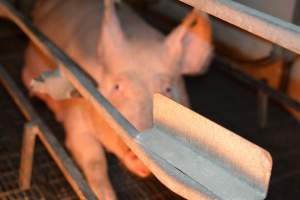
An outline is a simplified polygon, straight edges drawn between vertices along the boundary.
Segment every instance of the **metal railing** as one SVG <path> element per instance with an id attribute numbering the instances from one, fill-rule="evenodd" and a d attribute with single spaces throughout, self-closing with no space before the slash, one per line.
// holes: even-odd
<path id="1" fill-rule="evenodd" d="M 138 157 L 142 157 L 148 159 L 143 150 L 133 140 L 139 133 L 135 127 L 115 109 L 107 99 L 103 95 L 99 93 L 97 89 L 92 82 L 74 61 L 70 59 L 70 58 L 45 36 L 34 27 L 31 21 L 19 12 L 6 0 L 0 0 L 0 17 L 7 18 L 17 25 L 40 50 L 46 55 L 54 60 L 63 76 L 69 80 L 76 90 L 80 93 L 83 98 L 87 99 L 104 118 L 110 126 L 122 139 Z M 96 199 L 95 195 L 90 189 L 82 175 L 71 161 L 64 150 L 58 143 L 49 130 L 41 121 L 33 109 L 24 96 L 20 96 L 21 93 L 17 93 L 17 97 L 14 92 L 19 90 L 8 77 L 4 70 L 2 72 L 2 76 L 1 78 L 4 85 L 8 85 L 8 89 L 13 97 L 16 96 L 15 100 L 24 115 L 31 123 L 27 125 L 25 134 L 29 137 L 22 142 L 29 144 L 34 144 L 35 136 L 38 136 L 46 147 L 56 162 L 77 194 L 82 199 Z M 25 172 L 21 176 L 20 183 L 22 187 L 27 188 L 30 182 L 32 160 L 28 162 L 25 157 L 20 159 L 24 161 L 21 167 L 25 168 Z M 32 145 L 27 149 L 23 149 L 23 155 L 28 156 L 32 158 Z"/>
<path id="2" fill-rule="evenodd" d="M 24 131 L 20 165 L 19 178 L 20 188 L 23 190 L 29 189 L 30 186 L 32 170 L 34 149 L 36 138 L 40 139 L 42 143 L 45 147 L 78 196 L 81 199 L 97 199 L 89 187 L 83 176 L 70 157 L 58 141 L 54 136 L 54 135 L 35 110 L 28 99 L 23 95 L 21 91 L 13 80 L 4 69 L 4 66 L 0 65 L 0 82 L 6 89 L 15 102 L 18 106 L 22 113 L 29 122 L 25 126 L 25 131 Z"/>
<path id="3" fill-rule="evenodd" d="M 180 1 L 220 19 L 230 24 L 282 47 L 296 54 L 300 54 L 300 27 L 280 19 L 244 5 L 232 0 L 178 0 Z M 222 58 L 223 61 L 228 64 L 228 68 L 222 67 L 220 70 L 230 75 L 236 79 L 242 82 L 252 86 L 258 89 L 259 111 L 259 123 L 262 128 L 266 127 L 268 107 L 268 98 L 270 97 L 277 101 L 298 111 L 300 111 L 300 102 L 291 98 L 284 93 L 287 87 L 291 65 L 293 63 L 289 63 L 289 66 L 284 66 L 284 73 L 281 78 L 281 87 L 282 91 L 278 91 L 268 86 L 266 82 L 257 80 L 241 71 L 236 66 L 236 64 L 227 59 Z"/>
<path id="4" fill-rule="evenodd" d="M 132 140 L 139 132 L 99 93 L 94 85 L 75 63 L 34 27 L 30 21 L 23 16 L 8 3 L 4 0 L 0 0 L 0 16 L 5 17 L 13 21 L 30 39 L 37 46 L 47 55 L 56 61 L 62 73 L 80 93 L 83 97 L 91 102 L 94 106 L 104 117 L 109 125 L 118 133 L 129 147 L 138 155 L 144 154 Z M 279 45 L 296 53 L 300 54 L 300 28 L 294 25 L 230 0 L 179 0 L 203 11 L 228 22 L 234 25 Z M 44 143 L 49 145 L 49 149 L 54 149 L 53 156 L 59 158 L 58 162 L 69 177 L 71 184 L 77 193 L 82 198 L 91 199 L 95 198 L 93 194 L 89 189 L 85 182 L 81 182 L 82 178 L 80 174 L 70 165 L 71 160 L 66 160 L 62 157 L 65 153 L 60 147 L 55 149 L 55 144 L 51 144 L 54 140 L 45 126 L 38 118 L 30 106 L 27 107 L 24 112 L 28 119 L 34 119 L 32 124 L 27 125 L 26 134 L 30 136 L 32 134 L 37 134 Z M 264 91 L 271 95 L 275 92 L 275 96 L 281 94 L 274 91 L 270 92 L 271 88 L 265 88 Z M 298 102 L 293 102 L 289 105 L 299 109 L 300 107 Z M 26 105 L 26 101 L 20 96 L 21 100 L 18 103 Z M 26 155 L 31 155 L 31 150 L 22 152 Z M 21 180 L 25 186 L 28 185 L 28 179 L 26 180 Z M 35 136 L 26 142 L 31 144 Z M 285 97 L 278 100 L 283 101 L 287 101 Z M 26 173 L 22 176 L 30 176 L 30 173 Z M 263 88 L 266 86 L 258 85 L 256 86 Z M 243 77 L 241 79 L 247 80 L 247 78 Z"/>
<path id="5" fill-rule="evenodd" d="M 195 8 L 205 12 L 209 14 L 227 22 L 233 25 L 269 41 L 287 49 L 300 55 L 300 27 L 275 17 L 246 6 L 235 1 L 229 0 L 178 0 Z"/>

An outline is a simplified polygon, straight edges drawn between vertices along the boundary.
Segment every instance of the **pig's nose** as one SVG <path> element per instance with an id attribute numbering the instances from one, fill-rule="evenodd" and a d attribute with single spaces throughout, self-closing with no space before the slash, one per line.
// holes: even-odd
<path id="1" fill-rule="evenodd" d="M 123 113 L 126 115 L 124 115 L 133 126 L 139 131 L 143 131 L 147 129 L 152 127 L 152 106 L 149 106 L 149 104 L 143 103 L 139 103 L 139 104 L 134 106 L 130 111 L 131 112 Z M 127 111 L 129 111 L 128 109 Z"/>
<path id="2" fill-rule="evenodd" d="M 152 121 L 150 120 L 139 120 L 133 123 L 133 124 L 138 131 L 143 131 L 151 127 L 152 125 Z"/>
<path id="3" fill-rule="evenodd" d="M 152 124 L 152 117 L 150 116 L 151 117 L 147 116 L 150 114 L 142 113 L 140 114 L 138 114 L 130 119 L 129 117 L 129 120 L 138 131 L 143 131 L 149 128 L 151 128 Z"/>

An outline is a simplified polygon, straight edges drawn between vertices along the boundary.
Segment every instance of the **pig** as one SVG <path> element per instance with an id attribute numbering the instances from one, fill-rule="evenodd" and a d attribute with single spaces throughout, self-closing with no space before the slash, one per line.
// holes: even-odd
<path id="1" fill-rule="evenodd" d="M 161 93 L 184 105 L 189 105 L 182 75 L 192 75 L 202 73 L 207 67 L 212 54 L 211 33 L 210 24 L 206 15 L 194 12 L 190 15 L 176 28 L 167 37 L 141 19 L 130 7 L 123 2 L 116 3 L 112 0 L 101 1 L 97 0 L 39 0 L 33 10 L 32 15 L 34 25 L 49 38 L 81 67 L 83 71 L 93 79 L 98 90 L 105 97 L 140 131 L 147 129 L 152 126 L 152 97 L 154 93 Z M 53 98 L 45 91 L 32 90 L 32 81 L 44 73 L 57 69 L 56 63 L 40 51 L 34 44 L 30 43 L 26 49 L 24 67 L 22 72 L 23 82 L 32 94 L 43 100 L 54 113 L 57 120 L 62 123 L 66 134 L 66 146 L 83 172 L 91 188 L 99 199 L 112 200 L 117 199 L 107 174 L 107 166 L 104 149 L 114 154 L 130 172 L 141 177 L 146 177 L 150 174 L 149 170 L 126 145 L 88 101 L 79 97 L 58 100 Z"/>

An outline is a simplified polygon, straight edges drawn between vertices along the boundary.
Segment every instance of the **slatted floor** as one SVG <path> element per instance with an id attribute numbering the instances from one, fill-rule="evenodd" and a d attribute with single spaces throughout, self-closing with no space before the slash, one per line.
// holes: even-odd
<path id="1" fill-rule="evenodd" d="M 17 126 L 9 126 L 12 128 L 6 128 L 5 131 L 1 131 L 0 146 L 0 199 L 14 200 L 25 199 L 35 200 L 40 199 L 51 199 L 72 200 L 78 199 L 73 191 L 68 184 L 59 170 L 46 151 L 40 143 L 37 144 L 35 152 L 32 185 L 31 189 L 27 191 L 21 191 L 18 186 L 18 172 L 20 156 L 20 146 L 21 134 L 16 131 L 14 132 L 18 134 L 11 134 Z M 112 155 L 108 155 L 110 168 L 110 176 L 114 186 L 117 191 L 119 199 L 124 200 L 147 200 L 182 199 L 175 195 L 162 185 L 153 177 L 142 179 L 136 177 L 127 172 Z M 2 98 L 2 91 L 0 90 Z"/>

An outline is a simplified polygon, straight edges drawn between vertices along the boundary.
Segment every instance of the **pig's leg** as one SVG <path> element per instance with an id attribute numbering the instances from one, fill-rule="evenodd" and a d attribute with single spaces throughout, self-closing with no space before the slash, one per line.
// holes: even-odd
<path id="1" fill-rule="evenodd" d="M 137 175 L 141 177 L 146 177 L 150 175 L 150 171 L 149 170 L 143 163 L 118 136 L 114 136 L 116 137 L 115 142 L 116 143 L 112 143 L 111 140 L 108 144 L 105 139 L 104 142 L 103 142 L 102 142 L 107 150 L 115 154 L 121 162 L 125 165 L 128 170 Z M 108 135 L 110 134 L 106 134 L 104 135 Z M 110 137 L 112 137 L 111 134 Z"/>
<path id="2" fill-rule="evenodd" d="M 141 177 L 147 177 L 150 173 L 149 169 L 143 164 L 143 163 L 128 147 L 115 133 L 107 134 L 110 132 L 105 132 L 105 134 L 100 139 L 101 142 L 106 149 L 110 152 L 114 153 L 118 158 L 124 164 L 128 170 L 137 175 Z M 108 139 L 103 139 L 106 138 Z"/>
<path id="3" fill-rule="evenodd" d="M 54 70 L 56 64 L 52 62 L 51 59 L 47 58 L 41 51 L 32 44 L 29 44 L 26 50 L 24 57 L 25 57 L 24 66 L 22 72 L 22 78 L 24 83 L 28 90 L 29 88 L 30 90 L 30 83 L 32 79 L 36 78 L 44 72 Z"/>
<path id="4" fill-rule="evenodd" d="M 66 132 L 66 145 L 72 154 L 76 161 L 82 169 L 91 187 L 96 194 L 99 199 L 110 200 L 115 200 L 116 197 L 108 177 L 106 158 L 103 149 L 101 145 L 94 136 L 94 135 L 90 133 L 94 130 L 89 120 L 89 116 L 85 113 L 80 104 L 73 108 L 69 109 L 64 120 L 64 125 Z"/>
<path id="5" fill-rule="evenodd" d="M 89 120 L 82 116 L 84 109 L 84 105 L 83 100 L 76 100 L 56 101 L 52 99 L 47 95 L 39 94 L 34 94 L 43 100 L 55 114 L 58 120 L 64 123 L 67 136 L 66 142 L 69 149 L 77 162 L 82 169 L 90 185 L 100 199 L 109 200 L 115 200 L 116 197 L 108 178 L 107 173 L 107 166 L 105 157 L 102 146 L 100 144 L 90 133 L 92 131 L 91 127 L 84 123 Z M 38 51 L 33 45 L 29 45 L 26 51 L 25 58 L 25 64 L 22 73 L 23 81 L 28 90 L 30 87 L 30 83 L 33 78 L 35 78 L 45 71 L 54 69 L 52 63 Z"/>
<path id="6" fill-rule="evenodd" d="M 121 152 L 122 157 L 118 156 L 119 158 L 129 170 L 141 177 L 145 177 L 149 176 L 151 172 L 149 170 L 139 158 L 126 146 L 127 150 L 123 152 Z"/>
<path id="7" fill-rule="evenodd" d="M 136 156 L 119 137 L 109 126 L 108 128 L 106 121 L 103 120 L 102 117 L 97 114 L 93 117 L 101 127 L 100 134 L 96 134 L 95 136 L 105 147 L 109 151 L 115 154 L 130 171 L 135 174 L 142 177 L 148 176 L 150 173 L 146 166 L 139 160 Z M 23 69 L 23 81 L 26 87 L 30 90 L 30 83 L 32 79 L 38 77 L 42 73 L 48 70 L 53 70 L 55 64 L 48 59 L 33 45 L 29 45 L 26 51 L 25 58 L 25 65 Z M 72 104 L 74 105 L 77 100 L 72 101 L 72 100 L 61 101 L 59 102 L 52 99 L 47 95 L 42 94 L 33 94 L 43 100 L 47 105 L 55 114 L 58 121 L 64 121 L 66 111 L 66 107 L 68 107 Z M 94 113 L 94 107 L 92 107 L 89 113 Z"/>
<path id="8" fill-rule="evenodd" d="M 145 177 L 149 175 L 150 173 L 149 169 L 146 167 L 128 147 L 124 142 L 119 136 L 118 134 L 113 131 L 113 130 L 107 123 L 103 118 L 103 117 L 96 112 L 93 106 L 89 107 L 90 111 L 88 112 L 92 114 L 91 118 L 93 118 L 95 125 L 95 126 L 98 130 L 95 136 L 102 144 L 108 151 L 116 155 L 121 162 L 125 165 L 128 170 L 137 175 L 141 177 Z"/>
<path id="9" fill-rule="evenodd" d="M 23 82 L 27 89 L 28 89 L 31 96 L 36 96 L 44 101 L 47 105 L 55 114 L 58 121 L 61 121 L 60 117 L 63 117 L 64 109 L 63 103 L 54 100 L 47 95 L 45 94 L 36 93 L 32 93 L 30 86 L 31 81 L 35 78 L 36 78 L 44 72 L 53 70 L 55 65 L 54 64 L 51 60 L 44 56 L 34 45 L 30 44 L 27 48 L 25 54 L 25 61 L 24 66 L 22 70 L 22 76 Z"/>

